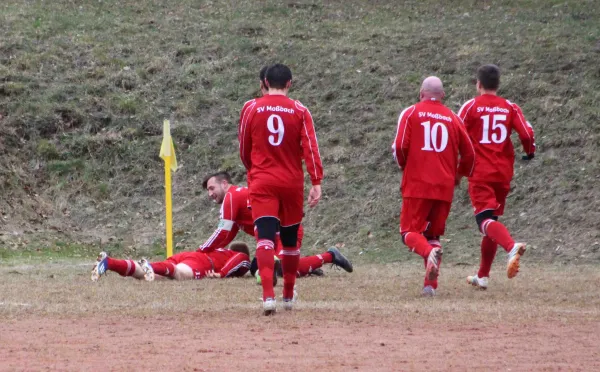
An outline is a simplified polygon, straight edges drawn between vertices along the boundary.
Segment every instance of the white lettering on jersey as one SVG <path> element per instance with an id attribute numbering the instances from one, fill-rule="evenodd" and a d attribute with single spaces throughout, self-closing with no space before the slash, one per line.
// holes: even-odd
<path id="1" fill-rule="evenodd" d="M 296 113 L 294 109 L 293 109 L 280 106 L 262 106 L 257 108 L 257 112 L 260 113 L 264 111 L 275 112 L 282 112 L 292 114 Z"/>
<path id="2" fill-rule="evenodd" d="M 477 110 L 478 113 L 484 112 L 489 113 L 495 113 L 499 112 L 508 114 L 509 112 L 509 110 L 505 108 L 499 107 L 478 107 Z"/>
<path id="3" fill-rule="evenodd" d="M 449 117 L 441 115 L 442 114 L 427 112 L 419 112 L 418 115 L 419 118 L 425 118 L 425 117 L 434 119 L 438 120 L 442 120 L 450 122 L 452 122 L 452 119 Z"/>

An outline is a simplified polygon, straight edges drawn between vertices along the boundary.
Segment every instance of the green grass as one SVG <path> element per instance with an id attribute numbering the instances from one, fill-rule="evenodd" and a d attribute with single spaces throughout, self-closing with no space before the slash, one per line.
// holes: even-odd
<path id="1" fill-rule="evenodd" d="M 202 175 L 221 169 L 229 170 L 240 183 L 244 182 L 244 169 L 237 158 L 236 125 L 242 103 L 257 94 L 257 71 L 266 63 L 281 61 L 291 66 L 295 80 L 291 95 L 307 105 L 315 118 L 326 174 L 323 204 L 307 213 L 305 252 L 317 252 L 343 242 L 353 260 L 394 261 L 411 257 L 397 235 L 400 200 L 398 189 L 400 175 L 389 153 L 398 113 L 416 99 L 421 80 L 432 73 L 441 77 L 446 85 L 447 105 L 454 109 L 474 94 L 472 80 L 477 65 L 496 62 L 504 71 L 501 94 L 520 104 L 536 131 L 539 154 L 531 164 L 517 162 L 514 186 L 505 222 L 517 238 L 531 242 L 533 254 L 544 261 L 596 262 L 600 259 L 600 198 L 597 185 L 600 169 L 599 83 L 600 11 L 593 1 L 517 1 L 487 2 L 380 1 L 372 4 L 361 1 L 304 2 L 254 1 L 225 2 L 103 1 L 74 6 L 70 0 L 48 2 L 7 0 L 0 5 L 0 147 L 1 211 L 10 217 L 0 228 L 7 236 L 13 229 L 30 230 L 28 226 L 41 226 L 48 244 L 57 239 L 49 229 L 48 219 L 40 218 L 30 193 L 45 202 L 47 215 L 79 229 L 68 233 L 73 242 L 88 244 L 96 235 L 115 236 L 141 249 L 162 240 L 162 165 L 158 157 L 162 119 L 171 118 L 181 169 L 174 177 L 175 229 L 187 232 L 180 249 L 194 249 L 215 227 L 218 213 L 200 192 Z M 445 250 L 456 262 L 478 258 L 478 238 L 464 184 L 457 190 Z M 70 215 L 60 214 L 66 204 Z"/>

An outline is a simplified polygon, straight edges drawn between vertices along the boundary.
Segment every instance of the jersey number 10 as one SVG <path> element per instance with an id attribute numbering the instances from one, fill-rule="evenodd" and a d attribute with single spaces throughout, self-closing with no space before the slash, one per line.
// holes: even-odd
<path id="1" fill-rule="evenodd" d="M 269 143 L 273 146 L 278 146 L 282 143 L 285 130 L 283 120 L 279 115 L 274 114 L 268 117 L 267 123 L 267 127 L 271 135 L 268 136 Z"/>
<path id="2" fill-rule="evenodd" d="M 420 150 L 426 151 L 430 151 L 441 152 L 445 150 L 447 146 L 448 142 L 448 130 L 444 124 L 440 122 L 435 122 L 432 127 L 430 121 L 420 123 L 424 128 L 424 145 Z M 437 140 L 439 135 L 439 141 Z"/>

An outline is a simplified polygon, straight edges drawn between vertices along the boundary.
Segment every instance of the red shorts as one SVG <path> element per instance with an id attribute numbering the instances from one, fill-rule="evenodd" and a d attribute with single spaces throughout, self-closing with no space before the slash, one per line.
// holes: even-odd
<path id="1" fill-rule="evenodd" d="M 179 264 L 184 264 L 188 266 L 192 269 L 194 276 L 197 279 L 204 277 L 207 271 L 214 269 L 211 261 L 206 254 L 199 252 L 182 252 L 172 256 L 165 261 L 170 262 L 176 265 Z"/>
<path id="2" fill-rule="evenodd" d="M 403 234 L 407 232 L 413 232 L 424 233 L 431 236 L 439 236 L 444 234 L 446 221 L 450 211 L 451 206 L 451 202 L 447 202 L 438 200 L 417 198 L 403 198 L 401 210 L 400 223 L 400 232 Z"/>
<path id="3" fill-rule="evenodd" d="M 252 212 L 252 216 L 254 221 L 262 217 L 274 217 L 279 219 L 281 226 L 289 226 L 297 224 L 301 222 L 303 217 L 303 213 L 304 191 L 303 187 L 289 187 L 269 185 L 256 185 L 253 183 L 252 187 L 249 191 L 249 196 Z"/>
<path id="4" fill-rule="evenodd" d="M 494 211 L 494 216 L 499 216 L 503 215 L 507 196 L 508 196 L 510 189 L 510 183 L 495 183 L 473 182 L 469 181 L 468 189 L 475 215 L 487 210 L 491 210 Z"/>

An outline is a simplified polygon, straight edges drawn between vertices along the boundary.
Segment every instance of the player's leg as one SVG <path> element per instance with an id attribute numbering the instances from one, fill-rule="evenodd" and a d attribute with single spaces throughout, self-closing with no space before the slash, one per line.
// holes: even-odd
<path id="1" fill-rule="evenodd" d="M 316 270 L 321 268 L 324 264 L 333 262 L 333 256 L 330 252 L 326 252 L 318 255 L 304 257 L 300 257 L 299 263 L 297 271 L 297 276 L 302 277 L 310 275 Z"/>
<path id="2" fill-rule="evenodd" d="M 283 274 L 283 293 L 284 309 L 291 310 L 297 295 L 294 289 L 300 258 L 300 249 L 298 243 L 298 233 L 300 229 L 303 216 L 304 190 L 302 186 L 297 188 L 281 188 L 280 193 L 280 209 L 281 229 L 280 229 L 283 248 L 281 256 L 281 262 Z"/>
<path id="3" fill-rule="evenodd" d="M 103 275 L 108 271 L 113 271 L 124 277 L 131 276 L 137 279 L 141 279 L 144 278 L 144 273 L 140 265 L 133 260 L 125 260 L 110 258 L 106 252 L 100 252 L 98 256 L 96 264 L 92 271 L 91 277 L 92 281 L 98 281 L 102 275 Z"/>
<path id="4" fill-rule="evenodd" d="M 263 291 L 263 306 L 265 315 L 272 315 L 276 309 L 273 278 L 275 262 L 274 257 L 274 241 L 279 222 L 275 217 L 266 216 L 258 218 L 255 222 L 258 232 L 256 255 L 257 263 Z M 255 207 L 253 202 L 253 212 Z"/>
<path id="5" fill-rule="evenodd" d="M 288 226 L 281 226 L 281 238 L 283 246 L 283 249 L 281 253 L 281 263 L 283 275 L 283 295 L 284 307 L 289 310 L 291 307 L 292 303 L 296 298 L 296 294 L 294 290 L 300 259 L 300 252 L 297 246 L 297 235 L 299 223 Z"/>
<path id="6" fill-rule="evenodd" d="M 158 262 L 150 262 L 145 258 L 140 261 L 140 264 L 144 272 L 144 277 L 146 281 L 152 281 L 155 279 L 155 275 L 158 275 L 162 277 L 167 277 L 173 279 L 175 274 L 177 264 L 180 260 L 182 253 L 180 253 L 168 258 L 167 260 Z"/>
<path id="7" fill-rule="evenodd" d="M 451 202 L 439 201 L 432 201 L 430 210 L 427 218 L 429 223 L 424 235 L 428 240 L 428 244 L 433 248 L 428 258 L 426 264 L 426 273 L 424 283 L 424 289 L 423 294 L 428 295 L 434 294 L 438 286 L 438 279 L 441 269 L 443 249 L 441 245 L 440 238 L 445 232 L 446 221 L 450 212 L 451 206 Z"/>
<path id="8" fill-rule="evenodd" d="M 422 233 L 426 228 L 428 224 L 426 219 L 429 213 L 430 205 L 429 200 L 416 198 L 403 198 L 401 209 L 400 224 L 400 232 L 402 236 L 403 243 L 413 252 L 419 255 L 426 260 L 431 252 L 432 248 Z"/>
<path id="9" fill-rule="evenodd" d="M 497 250 L 498 244 L 488 237 L 487 236 L 483 236 L 480 244 L 481 252 L 480 268 L 477 274 L 467 277 L 467 283 L 484 290 L 488 288 L 489 275 L 493 261 L 495 257 Z"/>
<path id="10" fill-rule="evenodd" d="M 510 189 L 510 185 L 496 184 L 486 184 L 471 182 L 469 184 L 469 191 L 476 214 L 475 216 L 479 229 L 483 235 L 489 238 L 492 242 L 500 245 L 509 255 L 509 261 L 507 267 L 507 275 L 510 279 L 518 273 L 520 257 L 525 251 L 525 243 L 516 243 L 505 226 L 497 218 L 503 214 L 506 198 Z M 490 244 L 486 244 L 486 248 L 493 246 Z"/>
<path id="11" fill-rule="evenodd" d="M 263 310 L 265 315 L 271 315 L 275 313 L 276 309 L 276 303 L 275 299 L 273 277 L 275 262 L 274 257 L 274 253 L 276 234 L 279 229 L 279 201 L 276 195 L 276 191 L 273 187 L 265 185 L 258 185 L 254 182 L 249 192 L 249 196 L 252 207 L 252 214 L 256 228 L 257 244 L 256 255 L 259 274 L 263 291 Z"/>
<path id="12" fill-rule="evenodd" d="M 176 280 L 186 280 L 199 279 L 202 277 L 200 276 L 196 276 L 194 271 L 192 267 L 190 267 L 186 260 L 185 262 L 179 263 L 175 266 L 175 269 L 173 277 Z"/>

